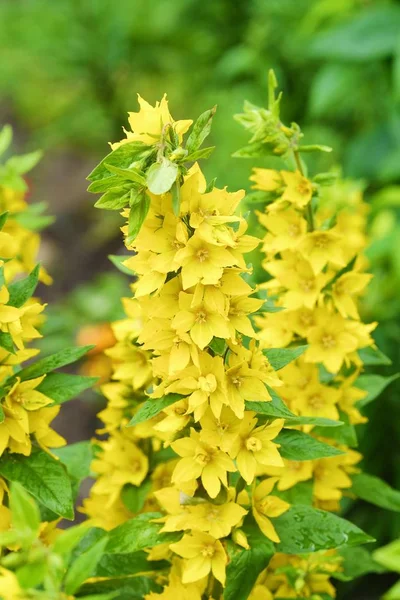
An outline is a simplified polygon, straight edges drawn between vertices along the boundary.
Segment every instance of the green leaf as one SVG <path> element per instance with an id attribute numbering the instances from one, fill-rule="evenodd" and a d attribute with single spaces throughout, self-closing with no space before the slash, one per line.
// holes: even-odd
<path id="1" fill-rule="evenodd" d="M 108 255 L 109 260 L 123 273 L 128 275 L 133 276 L 133 271 L 123 264 L 129 257 L 128 255 Z"/>
<path id="2" fill-rule="evenodd" d="M 287 425 L 303 425 L 308 424 L 315 425 L 319 425 L 327 427 L 337 427 L 343 424 L 339 421 L 335 421 L 325 418 L 301 416 L 300 418 L 290 411 L 275 391 L 267 386 L 269 392 L 271 396 L 272 400 L 267 402 L 259 402 L 247 401 L 245 402 L 246 410 L 254 411 L 255 412 L 262 417 L 270 418 L 274 419 L 279 418 L 285 419 Z"/>
<path id="3" fill-rule="evenodd" d="M 297 461 L 311 460 L 344 454 L 342 451 L 330 445 L 320 441 L 311 436 L 300 431 L 292 430 L 283 430 L 274 441 L 282 446 L 279 451 L 283 458 L 290 460 Z"/>
<path id="4" fill-rule="evenodd" d="M 54 400 L 54 404 L 61 404 L 77 396 L 84 391 L 90 388 L 98 381 L 98 377 L 91 377 L 76 375 L 61 373 L 50 373 L 45 378 L 42 383 L 38 386 L 37 390 Z"/>
<path id="5" fill-rule="evenodd" d="M 200 115 L 196 121 L 192 128 L 189 136 L 186 143 L 186 148 L 189 154 L 190 154 L 199 149 L 209 134 L 211 130 L 212 120 L 216 112 L 217 108 L 215 105 L 212 109 L 207 110 Z"/>
<path id="6" fill-rule="evenodd" d="M 313 552 L 320 550 L 336 548 L 346 546 L 353 546 L 374 541 L 370 536 L 350 522 L 332 513 L 302 505 L 292 507 L 280 517 L 275 518 L 273 522 L 281 541 L 276 547 L 278 552 L 290 554 L 299 554 Z"/>
<path id="7" fill-rule="evenodd" d="M 128 185 L 123 185 L 111 189 L 101 196 L 96 202 L 94 206 L 97 208 L 108 210 L 120 210 L 125 207 L 129 204 L 130 193 L 130 189 Z"/>
<path id="8" fill-rule="evenodd" d="M 122 186 L 126 184 L 126 180 L 118 176 L 111 176 L 104 179 L 93 181 L 88 187 L 87 191 L 93 193 L 103 193 Z"/>
<path id="9" fill-rule="evenodd" d="M 140 200 L 131 205 L 128 222 L 128 230 L 127 243 L 130 244 L 135 240 L 138 234 L 147 215 L 150 205 L 150 197 L 145 193 L 140 193 Z"/>
<path id="10" fill-rule="evenodd" d="M 175 541 L 181 537 L 181 533 L 175 534 L 159 534 L 162 524 L 151 522 L 163 516 L 161 513 L 144 513 L 120 525 L 109 532 L 109 538 L 105 549 L 105 553 L 113 553 L 122 554 L 135 552 L 146 549 L 165 542 Z"/>
<path id="11" fill-rule="evenodd" d="M 115 600 L 143 600 L 146 596 L 152 592 L 161 592 L 162 589 L 152 578 L 143 576 L 114 578 L 106 580 L 87 583 L 81 588 L 79 596 L 80 600 L 84 600 L 87 596 L 81 596 L 82 593 L 91 594 L 90 598 L 93 600 L 92 594 L 113 593 Z M 177 598 L 175 600 L 181 600 Z"/>
<path id="12" fill-rule="evenodd" d="M 12 141 L 13 135 L 12 127 L 7 124 L 1 129 L 0 134 L 0 155 L 4 154 L 4 153 L 9 147 Z"/>
<path id="13" fill-rule="evenodd" d="M 87 579 L 94 574 L 97 565 L 103 555 L 108 540 L 106 535 L 86 551 L 79 555 L 67 572 L 64 582 L 65 590 L 67 594 L 74 594 Z"/>
<path id="14" fill-rule="evenodd" d="M 325 426 L 319 426 L 314 428 L 313 431 L 314 435 L 318 436 L 331 438 L 340 444 L 344 444 L 351 447 L 357 447 L 358 443 L 356 431 L 354 426 L 348 422 L 343 423 L 343 421 L 348 421 L 348 416 L 344 412 L 341 416 L 342 421 L 339 426 L 333 429 Z"/>
<path id="15" fill-rule="evenodd" d="M 8 288 L 10 296 L 9 297 L 8 305 L 19 308 L 24 305 L 29 298 L 31 298 L 36 288 L 38 283 L 39 271 L 40 266 L 36 264 L 36 266 L 29 275 L 25 278 L 18 280 L 10 285 Z"/>
<path id="16" fill-rule="evenodd" d="M 172 202 L 172 206 L 173 212 L 175 216 L 179 216 L 180 212 L 180 186 L 178 178 L 174 183 L 171 189 Z"/>
<path id="17" fill-rule="evenodd" d="M 365 366 L 387 365 L 391 365 L 392 363 L 391 359 L 382 352 L 377 348 L 369 346 L 359 350 L 358 354 L 361 360 Z"/>
<path id="18" fill-rule="evenodd" d="M 290 504 L 295 505 L 305 505 L 312 506 L 313 502 L 313 481 L 306 481 L 304 482 L 300 482 L 291 488 L 284 491 L 274 490 L 274 495 L 278 496 Z"/>
<path id="19" fill-rule="evenodd" d="M 95 575 L 97 577 L 118 577 L 126 575 L 131 576 L 150 571 L 154 571 L 167 568 L 170 566 L 168 562 L 164 561 L 149 561 L 147 553 L 143 550 L 130 553 L 120 553 L 104 554 L 104 555 L 98 564 Z"/>
<path id="20" fill-rule="evenodd" d="M 146 421 L 152 418 L 161 412 L 165 408 L 173 404 L 182 398 L 182 395 L 176 394 L 169 394 L 159 399 L 151 399 L 146 401 L 140 405 L 139 409 L 128 424 L 127 426 L 130 427 Z"/>
<path id="21" fill-rule="evenodd" d="M 341 581 L 350 581 L 361 576 L 371 573 L 381 573 L 386 570 L 377 562 L 373 558 L 366 548 L 362 547 L 356 547 L 354 548 L 344 548 L 339 550 L 339 554 L 343 557 L 342 570 L 337 572 L 331 573 L 333 577 Z"/>
<path id="22" fill-rule="evenodd" d="M 90 350 L 95 347 L 92 345 L 87 345 L 87 346 L 67 348 L 47 357 L 44 358 L 32 364 L 18 372 L 18 376 L 23 380 L 35 378 L 54 370 L 72 363 L 78 360 Z"/>
<path id="23" fill-rule="evenodd" d="M 68 475 L 62 464 L 40 449 L 33 446 L 31 456 L 24 456 L 19 454 L 5 453 L 0 459 L 0 474 L 7 480 L 20 483 L 31 495 L 55 513 L 68 519 L 73 519 L 74 515 L 71 485 Z"/>
<path id="24" fill-rule="evenodd" d="M 11 521 L 13 530 L 18 534 L 18 538 L 24 545 L 32 542 L 37 536 L 40 525 L 40 513 L 37 505 L 30 495 L 26 491 L 22 485 L 17 482 L 13 482 L 11 486 L 10 495 Z"/>
<path id="25" fill-rule="evenodd" d="M 163 157 L 162 162 L 154 163 L 148 170 L 146 175 L 147 185 L 150 192 L 156 195 L 159 195 L 168 192 L 171 188 L 177 177 L 178 173 L 178 165 Z"/>
<path id="26" fill-rule="evenodd" d="M 92 171 L 87 178 L 90 181 L 96 181 L 112 177 L 113 175 L 105 165 L 114 165 L 120 168 L 127 168 L 131 167 L 133 162 L 142 160 L 148 157 L 155 152 L 155 149 L 146 145 L 141 142 L 130 142 L 121 145 L 121 146 L 107 155 Z"/>
<path id="27" fill-rule="evenodd" d="M 9 333 L 0 331 L 0 347 L 4 348 L 6 351 L 12 354 L 15 354 L 15 349 L 13 339 L 11 335 Z"/>
<path id="28" fill-rule="evenodd" d="M 83 441 L 75 443 L 59 448 L 51 450 L 61 461 L 65 466 L 70 477 L 80 481 L 90 476 L 90 466 L 93 459 L 93 453 L 91 441 Z"/>
<path id="29" fill-rule="evenodd" d="M 7 211 L 0 214 L 0 230 L 2 230 L 7 220 L 9 214 Z"/>
<path id="30" fill-rule="evenodd" d="M 305 153 L 318 151 L 326 153 L 328 153 L 332 152 L 332 148 L 328 146 L 324 145 L 315 144 L 313 145 L 303 145 L 298 147 L 298 151 L 301 152 L 305 152 Z"/>
<path id="31" fill-rule="evenodd" d="M 388 377 L 372 374 L 364 374 L 358 377 L 354 384 L 357 387 L 368 392 L 368 395 L 357 402 L 357 407 L 361 408 L 368 404 L 379 396 L 387 386 L 400 377 L 400 372 Z"/>
<path id="32" fill-rule="evenodd" d="M 352 490 L 356 496 L 368 502 L 385 509 L 393 511 L 400 512 L 400 491 L 396 490 L 389 486 L 386 482 L 375 476 L 364 473 L 354 474 L 352 479 L 353 481 Z"/>
<path id="33" fill-rule="evenodd" d="M 146 180 L 143 173 L 135 168 L 131 167 L 127 169 L 121 168 L 111 164 L 105 163 L 105 167 L 112 173 L 118 175 L 123 178 L 134 182 L 142 186 L 146 186 Z"/>
<path id="34" fill-rule="evenodd" d="M 194 162 L 200 159 L 208 159 L 214 150 L 216 148 L 213 146 L 214 147 L 209 147 L 201 149 L 189 154 L 185 157 L 185 161 L 187 161 Z"/>
<path id="35" fill-rule="evenodd" d="M 400 573 L 400 539 L 397 539 L 389 544 L 374 551 L 373 555 L 373 559 L 383 566 L 387 569 L 395 572 Z"/>
<path id="36" fill-rule="evenodd" d="M 227 576 L 226 585 L 223 596 L 224 600 L 247 600 L 259 575 L 268 565 L 275 551 L 272 542 L 265 537 L 253 523 L 245 529 L 250 547 L 247 551 L 232 543 L 229 543 L 228 548 L 229 561 L 226 574 Z"/>
<path id="37" fill-rule="evenodd" d="M 69 555 L 73 549 L 87 533 L 89 528 L 89 524 L 87 520 L 86 522 L 85 522 L 73 527 L 71 527 L 63 531 L 62 534 L 57 537 L 53 545 L 53 549 L 54 553 L 62 555 Z"/>
<path id="38" fill-rule="evenodd" d="M 39 162 L 42 157 L 43 152 L 39 150 L 33 152 L 22 155 L 12 157 L 7 161 L 6 166 L 11 168 L 12 170 L 21 175 L 29 171 Z"/>
<path id="39" fill-rule="evenodd" d="M 152 483 L 150 479 L 148 479 L 139 486 L 135 486 L 131 484 L 128 484 L 123 487 L 121 494 L 121 499 L 125 506 L 134 514 L 139 513 L 142 509 L 145 503 L 147 497 L 152 486 Z"/>
<path id="40" fill-rule="evenodd" d="M 307 345 L 304 345 L 293 348 L 269 349 L 262 350 L 265 356 L 266 356 L 272 367 L 276 370 L 280 370 L 288 364 L 296 359 L 304 353 L 308 347 Z"/>

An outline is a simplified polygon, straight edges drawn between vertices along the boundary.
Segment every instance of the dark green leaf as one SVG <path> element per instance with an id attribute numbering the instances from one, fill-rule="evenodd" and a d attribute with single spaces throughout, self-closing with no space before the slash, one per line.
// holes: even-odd
<path id="1" fill-rule="evenodd" d="M 71 477 L 80 481 L 84 479 L 90 475 L 90 466 L 93 459 L 93 455 L 92 446 L 90 441 L 81 441 L 56 449 L 52 451 L 55 455 L 59 457 L 61 461 L 65 466 L 69 475 Z"/>
<path id="2" fill-rule="evenodd" d="M 300 431 L 292 430 L 283 430 L 274 441 L 280 444 L 280 453 L 282 457 L 289 460 L 298 461 L 310 460 L 339 455 L 343 454 L 343 451 L 318 440 L 311 436 Z"/>
<path id="3" fill-rule="evenodd" d="M 149 571 L 153 571 L 169 567 L 168 561 L 148 561 L 148 554 L 142 550 L 131 553 L 120 553 L 104 554 L 97 566 L 95 577 L 118 577 L 126 575 L 135 575 Z"/>
<path id="4" fill-rule="evenodd" d="M 159 534 L 162 524 L 151 522 L 163 516 L 161 513 L 144 513 L 120 525 L 109 532 L 109 539 L 105 551 L 106 554 L 120 554 L 131 553 L 146 549 L 165 542 L 172 542 L 181 537 L 181 533 L 175 534 Z"/>
<path id="5" fill-rule="evenodd" d="M 369 403 L 378 397 L 388 385 L 400 377 L 400 373 L 398 373 L 388 377 L 372 374 L 364 374 L 358 377 L 354 384 L 357 387 L 368 392 L 367 396 L 357 402 L 357 407 L 361 408 Z"/>
<path id="6" fill-rule="evenodd" d="M 44 358 L 21 370 L 18 374 L 21 380 L 25 380 L 35 378 L 52 371 L 55 369 L 68 365 L 78 360 L 90 350 L 95 347 L 92 345 L 87 345 L 87 346 L 67 348 L 47 357 Z"/>
<path id="7" fill-rule="evenodd" d="M 227 578 L 226 585 L 223 596 L 224 600 L 246 600 L 249 596 L 258 576 L 268 565 L 275 551 L 272 542 L 265 537 L 253 523 L 244 528 L 247 536 L 250 549 L 246 550 L 231 543 L 228 546 L 229 561 L 226 574 Z"/>
<path id="8" fill-rule="evenodd" d="M 24 305 L 29 298 L 31 298 L 37 286 L 39 274 L 39 265 L 36 265 L 32 272 L 25 278 L 18 280 L 10 285 L 8 287 L 10 296 L 9 297 L 8 305 L 19 308 Z"/>
<path id="9" fill-rule="evenodd" d="M 130 244 L 134 241 L 139 233 L 143 223 L 147 215 L 150 205 L 150 197 L 145 193 L 141 193 L 139 201 L 131 205 L 128 222 L 128 230 L 127 243 Z"/>
<path id="10" fill-rule="evenodd" d="M 4 348 L 6 351 L 12 354 L 15 354 L 15 350 L 13 341 L 12 337 L 9 333 L 1 331 L 0 332 L 0 347 Z"/>
<path id="11" fill-rule="evenodd" d="M 121 497 L 122 501 L 127 508 L 134 514 L 139 513 L 142 509 L 145 503 L 147 497 L 152 486 L 152 483 L 150 479 L 148 479 L 139 486 L 135 486 L 131 484 L 128 484 L 124 486 L 121 493 Z"/>
<path id="12" fill-rule="evenodd" d="M 196 121 L 192 128 L 189 136 L 186 143 L 186 148 L 189 154 L 190 154 L 199 149 L 209 134 L 211 130 L 212 120 L 215 114 L 217 108 L 215 105 L 213 108 L 206 111 L 201 114 Z"/>
<path id="13" fill-rule="evenodd" d="M 377 348 L 374 348 L 370 346 L 361 349 L 357 352 L 359 356 L 364 365 L 391 365 L 392 363 L 391 359 L 388 357 Z"/>
<path id="14" fill-rule="evenodd" d="M 54 400 L 54 404 L 61 404 L 77 396 L 82 392 L 92 387 L 98 381 L 98 377 L 91 377 L 76 375 L 61 373 L 49 373 L 37 389 L 37 390 Z"/>
<path id="15" fill-rule="evenodd" d="M 146 421 L 152 418 L 161 412 L 165 408 L 173 404 L 182 398 L 182 395 L 176 394 L 169 394 L 163 398 L 157 399 L 150 399 L 146 401 L 140 406 L 138 411 L 131 420 L 127 426 L 130 427 Z"/>
<path id="16" fill-rule="evenodd" d="M 7 220 L 8 216 L 9 213 L 7 211 L 0 214 L 0 230 L 2 230 Z M 1 139 L 1 135 L 0 133 L 0 137 Z"/>
<path id="17" fill-rule="evenodd" d="M 336 548 L 346 546 L 353 546 L 374 541 L 370 536 L 348 521 L 332 513 L 324 511 L 303 505 L 293 506 L 281 516 L 274 519 L 274 525 L 281 540 L 277 547 L 277 551 L 289 554 L 297 554 L 313 552 L 320 550 Z"/>
<path id="18" fill-rule="evenodd" d="M 354 548 L 344 548 L 339 550 L 339 554 L 343 557 L 342 570 L 332 573 L 333 578 L 343 581 L 350 581 L 361 576 L 371 573 L 384 573 L 386 569 L 376 562 L 366 548 L 362 547 L 356 547 Z"/>
<path id="19" fill-rule="evenodd" d="M 305 505 L 312 506 L 313 502 L 313 481 L 306 481 L 304 482 L 299 482 L 294 486 L 284 491 L 280 491 L 275 488 L 273 493 L 287 502 L 292 505 Z"/>
<path id="20" fill-rule="evenodd" d="M 123 178 L 134 182 L 142 186 L 146 186 L 146 180 L 143 173 L 135 168 L 131 167 L 127 169 L 121 168 L 111 164 L 105 163 L 105 167 L 112 173 L 117 175 Z"/>
<path id="21" fill-rule="evenodd" d="M 215 148 L 214 145 L 213 147 L 209 147 L 201 149 L 189 154 L 185 157 L 185 161 L 188 161 L 192 162 L 196 161 L 200 159 L 206 159 L 210 157 Z"/>
<path id="22" fill-rule="evenodd" d="M 115 593 L 115 600 L 143 600 L 146 596 L 152 592 L 161 592 L 162 589 L 152 578 L 144 576 L 137 576 L 135 577 L 123 577 L 89 583 L 84 584 L 79 593 L 78 597 L 82 599 L 87 598 L 86 594 L 90 594 Z"/>
<path id="23" fill-rule="evenodd" d="M 400 512 L 400 491 L 396 490 L 389 486 L 386 482 L 375 476 L 370 475 L 366 473 L 358 473 L 353 476 L 353 481 L 352 490 L 356 496 L 368 502 L 385 509 Z"/>
<path id="24" fill-rule="evenodd" d="M 0 459 L 0 474 L 6 479 L 12 482 L 18 482 L 34 497 L 52 511 L 68 519 L 73 519 L 74 516 L 72 494 L 70 481 L 66 471 L 62 464 L 40 449 L 34 447 L 30 456 L 25 456 L 18 454 L 12 454 L 6 453 Z"/>
<path id="25" fill-rule="evenodd" d="M 267 357 L 272 367 L 276 370 L 280 370 L 288 364 L 296 359 L 303 354 L 306 350 L 308 346 L 304 345 L 293 348 L 269 349 L 263 350 L 264 355 Z"/>
<path id="26" fill-rule="evenodd" d="M 101 539 L 85 552 L 79 555 L 69 568 L 65 577 L 64 582 L 65 590 L 67 594 L 74 594 L 85 581 L 94 574 L 97 565 L 103 555 L 105 547 L 107 543 L 107 537 L 105 536 Z"/>

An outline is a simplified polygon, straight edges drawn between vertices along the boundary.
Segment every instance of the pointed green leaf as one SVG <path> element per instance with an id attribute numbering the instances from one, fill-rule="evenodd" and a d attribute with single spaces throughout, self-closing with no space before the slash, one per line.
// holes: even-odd
<path id="1" fill-rule="evenodd" d="M 353 481 L 352 490 L 356 496 L 370 503 L 388 510 L 400 512 L 400 491 L 394 489 L 384 481 L 377 477 L 366 473 L 359 473 L 354 475 L 352 479 Z"/>
<path id="2" fill-rule="evenodd" d="M 281 516 L 272 520 L 281 542 L 276 546 L 277 551 L 289 554 L 300 554 L 341 547 L 358 545 L 374 541 L 372 538 L 352 523 L 332 513 L 303 505 L 293 506 Z"/>
<path id="3" fill-rule="evenodd" d="M 284 429 L 277 437 L 274 441 L 281 445 L 279 451 L 282 457 L 288 460 L 297 461 L 311 460 L 344 454 L 342 451 L 330 445 L 320 441 L 311 436 L 296 430 L 288 430 Z"/>
<path id="4" fill-rule="evenodd" d="M 129 205 L 130 191 L 130 187 L 126 185 L 122 185 L 111 189 L 101 196 L 99 200 L 97 200 L 94 206 L 97 208 L 108 210 L 120 210 L 125 207 Z"/>
<path id="5" fill-rule="evenodd" d="M 0 134 L 0 155 L 4 154 L 4 153 L 9 147 L 12 141 L 13 135 L 12 127 L 7 124 L 1 129 Z"/>
<path id="6" fill-rule="evenodd" d="M 269 349 L 262 350 L 265 356 L 266 356 L 270 363 L 274 370 L 280 370 L 288 364 L 296 359 L 304 353 L 308 347 L 307 345 L 303 345 L 297 347 L 291 348 Z"/>
<path id="7" fill-rule="evenodd" d="M 14 343 L 12 337 L 9 333 L 0 331 L 0 347 L 4 349 L 8 352 L 12 354 L 15 354 L 15 350 Z"/>
<path id="8" fill-rule="evenodd" d="M 47 357 L 44 358 L 32 364 L 18 372 L 18 376 L 23 380 L 32 379 L 74 362 L 78 360 L 90 350 L 95 347 L 92 345 L 87 345 L 87 346 L 67 348 Z"/>
<path id="9" fill-rule="evenodd" d="M 109 260 L 123 273 L 128 275 L 133 276 L 133 271 L 127 267 L 124 263 L 129 257 L 128 255 L 108 255 Z"/>
<path id="10" fill-rule="evenodd" d="M 75 443 L 59 448 L 51 450 L 61 461 L 65 466 L 70 477 L 79 481 L 83 480 L 90 475 L 90 466 L 93 459 L 93 449 L 90 441 L 83 441 Z"/>
<path id="11" fill-rule="evenodd" d="M 13 482 L 10 491 L 10 502 L 12 527 L 17 533 L 22 544 L 31 543 L 37 536 L 40 525 L 40 515 L 38 507 L 36 503 L 19 482 Z"/>
<path id="12" fill-rule="evenodd" d="M 22 155 L 12 157 L 6 162 L 6 166 L 11 168 L 14 171 L 19 174 L 24 174 L 29 171 L 39 162 L 43 155 L 42 151 L 38 150 L 33 152 Z"/>
<path id="13" fill-rule="evenodd" d="M 150 206 L 150 197 L 146 193 L 142 193 L 136 197 L 140 199 L 131 205 L 128 222 L 128 228 L 127 243 L 130 244 L 134 241 L 139 233 L 141 228 L 148 213 Z"/>
<path id="14" fill-rule="evenodd" d="M 84 582 L 94 574 L 97 565 L 104 553 L 104 549 L 109 539 L 105 536 L 101 539 L 85 552 L 79 555 L 69 568 L 65 577 L 64 582 L 65 590 L 67 594 L 74 594 Z"/>
<path id="15" fill-rule="evenodd" d="M 25 278 L 18 280 L 10 285 L 8 288 L 10 296 L 9 297 L 8 305 L 19 308 L 25 304 L 27 300 L 31 298 L 37 286 L 38 282 L 39 272 L 40 266 L 36 265 L 32 272 Z"/>
<path id="16" fill-rule="evenodd" d="M 61 404 L 77 396 L 84 391 L 92 387 L 98 381 L 98 377 L 91 377 L 61 373 L 50 373 L 45 378 L 42 383 L 38 386 L 37 390 L 52 399 L 53 399 L 55 404 Z"/>
<path id="17" fill-rule="evenodd" d="M 186 143 L 186 148 L 189 154 L 190 154 L 199 149 L 209 134 L 211 130 L 212 120 L 217 110 L 217 106 L 215 106 L 211 109 L 207 110 L 200 115 L 196 121 L 192 128 L 189 136 Z"/>
<path id="18" fill-rule="evenodd" d="M 162 398 L 156 399 L 150 399 L 141 404 L 138 410 L 131 420 L 127 426 L 130 427 L 146 421 L 152 418 L 161 412 L 165 408 L 173 404 L 182 398 L 184 396 L 177 394 L 168 394 Z"/>
<path id="19" fill-rule="evenodd" d="M 24 456 L 19 454 L 5 453 L 0 459 L 0 475 L 12 482 L 18 482 L 35 498 L 55 513 L 68 519 L 73 519 L 74 515 L 71 485 L 66 471 L 62 464 L 40 449 L 33 446 L 31 456 Z"/>
<path id="20" fill-rule="evenodd" d="M 360 409 L 378 397 L 384 390 L 387 386 L 400 377 L 400 372 L 388 377 L 372 374 L 364 374 L 358 377 L 354 384 L 354 386 L 368 392 L 367 396 L 357 402 L 357 407 Z"/>
<path id="21" fill-rule="evenodd" d="M 358 354 L 361 360 L 365 366 L 376 365 L 391 365 L 392 363 L 391 359 L 382 352 L 377 348 L 373 348 L 372 346 L 368 346 L 359 350 Z"/>
<path id="22" fill-rule="evenodd" d="M 146 186 L 146 179 L 141 171 L 132 167 L 128 168 L 121 168 L 117 166 L 111 164 L 105 163 L 105 166 L 110 172 L 130 181 L 132 181 L 142 186 Z"/>
<path id="23" fill-rule="evenodd" d="M 156 519 L 162 517 L 162 513 L 143 513 L 130 520 L 125 522 L 109 532 L 109 538 L 105 550 L 105 554 L 120 554 L 131 553 L 146 549 L 165 542 L 171 542 L 180 537 L 182 533 L 174 534 L 159 534 L 162 524 L 152 522 Z"/>

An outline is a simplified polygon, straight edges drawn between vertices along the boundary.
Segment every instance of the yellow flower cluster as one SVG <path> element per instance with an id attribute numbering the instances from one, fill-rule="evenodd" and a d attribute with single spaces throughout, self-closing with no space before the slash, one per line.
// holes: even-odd
<path id="1" fill-rule="evenodd" d="M 164 513 L 161 532 L 185 532 L 179 542 L 155 547 L 150 554 L 151 559 L 167 558 L 172 564 L 161 598 L 199 598 L 206 588 L 225 584 L 228 557 L 225 540 L 229 535 L 241 546 L 248 548 L 246 537 L 240 528 L 246 515 L 252 513 L 262 532 L 271 540 L 278 542 L 279 538 L 271 520 L 285 512 L 290 506 L 272 493 L 278 478 L 264 477 L 268 469 L 284 465 L 275 439 L 283 427 L 283 418 L 260 424 L 255 413 L 246 409 L 245 401 L 269 402 L 271 398 L 266 385 L 278 387 L 283 384 L 260 349 L 250 316 L 259 310 L 264 301 L 254 297 L 255 290 L 245 280 L 249 271 L 244 256 L 257 247 L 260 241 L 247 234 L 247 221 L 236 213 L 244 191 L 233 193 L 208 185 L 197 163 L 182 176 L 179 189 L 180 207 L 176 212 L 171 192 L 158 195 L 148 192 L 150 208 L 136 239 L 126 247 L 135 253 L 123 263 L 139 276 L 133 287 L 134 298 L 125 302 L 127 319 L 112 326 L 118 344 L 106 353 L 113 358 L 113 380 L 102 388 L 109 402 L 107 407 L 100 415 L 109 439 L 98 443 L 100 451 L 92 466 L 98 478 L 83 509 L 95 523 L 108 528 L 127 519 L 129 502 L 122 501 L 132 487 L 149 484 L 146 502 L 137 507 L 137 511 L 160 510 Z M 180 138 L 191 122 L 173 122 L 164 100 L 153 108 L 140 98 L 141 112 L 129 117 L 133 132 L 128 134 L 128 140 L 152 144 L 159 142 L 168 121 Z M 153 408 L 145 422 L 136 418 L 143 409 L 144 392 L 149 399 L 144 404 Z M 126 426 L 132 414 L 138 423 L 132 429 Z M 130 208 L 122 213 L 129 220 Z"/>
<path id="2" fill-rule="evenodd" d="M 361 253 L 365 245 L 364 233 L 366 209 L 359 191 L 343 181 L 329 187 L 321 188 L 306 178 L 298 168 L 295 172 L 255 169 L 251 178 L 255 189 L 269 192 L 271 200 L 257 217 L 266 230 L 262 248 L 266 256 L 263 265 L 272 278 L 261 286 L 274 301 L 278 310 L 255 318 L 263 348 L 288 346 L 293 343 L 308 344 L 303 356 L 279 371 L 283 384 L 279 389 L 279 394 L 293 413 L 337 420 L 352 424 L 362 423 L 366 421 L 357 408 L 357 404 L 367 393 L 354 385 L 363 365 L 357 350 L 374 345 L 370 334 L 377 324 L 362 324 L 356 303 L 372 276 L 363 272 L 366 263 Z M 350 474 L 356 472 L 355 465 L 361 458 L 360 454 L 341 444 L 344 454 L 335 457 L 305 462 L 285 461 L 285 467 L 272 473 L 279 476 L 278 490 L 287 490 L 299 482 L 313 480 L 313 498 L 316 506 L 335 511 L 345 489 L 351 487 Z M 318 193 L 320 202 L 317 209 L 313 209 L 312 200 Z M 314 428 L 309 425 L 304 428 L 308 432 Z"/>
<path id="3" fill-rule="evenodd" d="M 21 192 L 0 185 L 0 211 L 9 213 L 0 234 L 1 256 L 0 267 L 1 271 L 0 292 L 0 382 L 4 396 L 0 404 L 1 413 L 0 422 L 0 456 L 6 451 L 30 456 L 33 440 L 44 449 L 65 445 L 65 440 L 49 426 L 60 410 L 59 406 L 48 406 L 54 404 L 53 400 L 37 390 L 46 375 L 24 381 L 17 376 L 13 385 L 8 385 L 7 379 L 13 374 L 14 368 L 38 353 L 38 349 L 26 348 L 27 344 L 41 336 L 37 328 L 42 322 L 42 312 L 46 306 L 32 297 L 14 307 L 12 295 L 13 283 L 31 272 L 34 268 L 40 239 L 38 234 L 21 225 L 19 218 L 27 209 L 27 205 Z M 10 510 L 5 506 L 0 506 L 0 531 L 9 528 Z M 4 480 L 0 479 L 1 499 L 2 503 L 7 489 Z M 45 270 L 40 269 L 41 280 L 47 283 L 51 281 Z"/>

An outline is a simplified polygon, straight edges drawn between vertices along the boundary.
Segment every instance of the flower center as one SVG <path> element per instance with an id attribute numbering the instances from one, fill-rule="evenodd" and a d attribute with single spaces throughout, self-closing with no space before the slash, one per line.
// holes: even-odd
<path id="1" fill-rule="evenodd" d="M 210 558 L 214 556 L 215 551 L 214 546 L 210 545 L 203 546 L 201 553 L 203 557 L 207 557 Z"/>
<path id="2" fill-rule="evenodd" d="M 199 249 L 196 255 L 199 261 L 199 262 L 203 262 L 207 260 L 208 258 L 209 253 L 207 249 Z"/>
<path id="3" fill-rule="evenodd" d="M 236 388 L 240 388 L 242 384 L 243 383 L 241 378 L 239 377 L 232 377 L 231 380 L 232 386 L 233 384 Z"/>
<path id="4" fill-rule="evenodd" d="M 217 387 L 217 382 L 215 377 L 213 374 L 208 374 L 206 377 L 202 376 L 198 379 L 199 387 L 202 391 L 209 393 L 211 393 L 215 391 Z"/>
<path id="5" fill-rule="evenodd" d="M 313 279 L 303 279 L 300 281 L 300 285 L 304 292 L 309 292 L 315 289 L 315 280 Z"/>
<path id="6" fill-rule="evenodd" d="M 210 462 L 211 458 L 207 453 L 199 451 L 195 456 L 195 461 L 201 465 L 206 465 Z"/>
<path id="7" fill-rule="evenodd" d="M 324 401 L 322 397 L 320 395 L 316 394 L 314 395 L 309 397 L 308 402 L 309 405 L 315 408 L 320 408 L 324 405 Z"/>
<path id="8" fill-rule="evenodd" d="M 336 345 L 336 339 L 330 334 L 326 334 L 322 336 L 321 341 L 322 345 L 325 349 L 329 349 L 335 347 Z"/>
<path id="9" fill-rule="evenodd" d="M 206 323 L 207 319 L 207 313 L 203 310 L 199 310 L 196 314 L 196 315 L 195 319 L 197 323 Z"/>
<path id="10" fill-rule="evenodd" d="M 307 181 L 308 180 L 303 180 L 298 183 L 297 188 L 296 188 L 298 193 L 302 195 L 307 195 L 309 192 L 309 185 Z"/>
<path id="11" fill-rule="evenodd" d="M 324 234 L 319 234 L 321 235 L 316 236 L 314 240 L 314 244 L 316 248 L 323 249 L 327 248 L 329 244 L 329 240 L 328 239 Z"/>
<path id="12" fill-rule="evenodd" d="M 262 442 L 258 439 L 254 437 L 251 437 L 246 440 L 246 446 L 247 450 L 254 452 L 260 451 L 262 448 Z"/>
<path id="13" fill-rule="evenodd" d="M 298 236 L 300 232 L 300 229 L 298 225 L 296 224 L 290 224 L 288 228 L 288 235 L 293 238 Z"/>

